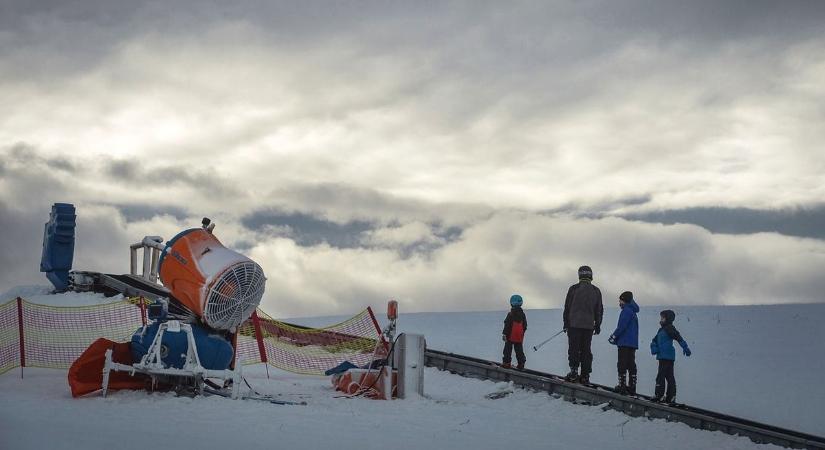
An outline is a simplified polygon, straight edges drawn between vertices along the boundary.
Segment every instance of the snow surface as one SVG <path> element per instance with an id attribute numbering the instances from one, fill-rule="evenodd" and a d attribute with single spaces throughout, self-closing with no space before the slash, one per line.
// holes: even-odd
<path id="1" fill-rule="evenodd" d="M 685 358 L 678 347 L 675 368 L 678 401 L 704 408 L 825 437 L 825 315 L 825 304 L 787 305 L 667 307 L 677 312 L 675 325 L 694 352 L 691 358 Z M 501 333 L 506 312 L 405 313 L 400 309 L 399 332 L 424 333 L 429 348 L 500 361 L 502 349 Z M 566 335 L 562 334 L 535 352 L 531 348 L 562 329 L 562 310 L 526 310 L 528 326 L 524 344 L 528 368 L 562 375 L 568 372 Z M 659 312 L 665 308 L 642 304 L 639 316 L 640 334 L 637 355 L 639 392 L 653 394 L 658 363 L 649 350 L 649 343 L 658 330 Z M 619 308 L 606 305 L 601 335 L 593 336 L 594 370 L 590 380 L 613 387 L 617 382 L 616 373 L 617 349 L 607 342 L 618 320 Z M 317 326 L 341 320 L 337 318 L 295 319 L 299 323 Z"/>
<path id="2" fill-rule="evenodd" d="M 92 293 L 86 293 L 68 292 L 57 294 L 52 294 L 54 286 L 19 286 L 0 294 L 0 304 L 3 304 L 16 298 L 20 297 L 28 302 L 37 304 L 53 306 L 86 306 L 104 304 L 122 301 L 125 298 L 121 295 L 117 295 L 110 297 L 106 297 L 102 294 Z"/>
<path id="3" fill-rule="evenodd" d="M 41 369 L 16 369 L 0 376 L 0 449 L 61 449 L 254 448 L 418 449 L 427 447 L 477 450 L 577 448 L 635 449 L 706 449 L 773 448 L 754 444 L 746 438 L 692 429 L 683 424 L 627 416 L 595 406 L 574 405 L 546 394 L 514 389 L 509 384 L 469 379 L 427 368 L 425 376 L 425 398 L 390 401 L 342 398 L 331 388 L 328 378 L 296 375 L 271 369 L 268 379 L 263 365 L 244 367 L 247 378 L 258 391 L 309 403 L 305 406 L 287 406 L 212 397 L 191 399 L 171 394 L 121 391 L 104 398 L 94 394 L 80 399 L 71 398 L 64 371 Z M 675 367 L 681 401 L 816 434 L 825 435 L 822 378 L 825 367 L 823 360 L 825 305 L 787 305 L 779 306 L 677 308 L 677 326 L 694 350 L 693 358 L 679 357 Z M 425 334 L 431 348 L 498 360 L 502 345 L 500 336 L 504 312 L 402 314 L 399 330 Z M 528 311 L 527 354 L 529 367 L 561 374 L 566 370 L 566 342 L 563 334 L 535 353 L 531 347 L 560 329 L 560 310 Z M 594 338 L 594 380 L 606 384 L 615 383 L 615 349 L 605 342 L 618 316 L 618 308 L 605 311 L 604 332 Z M 641 306 L 640 323 L 639 379 L 642 392 L 652 391 L 656 364 L 645 347 L 655 332 L 658 308 Z M 26 295 L 12 293 L 40 303 L 69 305 L 113 301 L 93 294 L 47 295 L 31 287 Z M 295 322 L 316 326 L 335 322 L 332 318 L 295 319 Z M 484 396 L 501 390 L 510 394 L 494 401 Z"/>
<path id="4" fill-rule="evenodd" d="M 284 406 L 248 400 L 232 400 L 216 397 L 190 399 L 169 394 L 122 391 L 105 398 L 95 395 L 79 399 L 71 399 L 62 370 L 25 369 L 25 379 L 20 379 L 16 370 L 0 377 L 0 448 L 9 450 L 28 449 L 140 450 L 153 449 L 246 449 L 267 448 L 290 449 L 469 449 L 473 450 L 590 448 L 594 449 L 629 450 L 662 448 L 683 449 L 768 449 L 777 447 L 756 445 L 746 438 L 692 429 L 683 424 L 637 418 L 591 406 L 575 405 L 547 395 L 511 388 L 508 384 L 468 379 L 428 368 L 425 374 L 427 398 L 389 401 L 338 398 L 326 378 L 302 376 L 273 371 L 267 380 L 262 365 L 247 368 L 247 379 L 261 393 L 279 394 L 285 400 L 306 401 L 308 406 Z M 491 400 L 484 397 L 491 392 L 514 391 L 503 399 Z"/>
<path id="5" fill-rule="evenodd" d="M 675 366 L 678 401 L 696 406 L 819 435 L 825 435 L 825 386 L 822 379 L 825 369 L 825 304 L 801 305 L 698 307 L 671 308 L 677 312 L 676 325 L 694 353 L 689 359 L 679 352 Z M 457 313 L 430 315 L 406 315 L 400 329 L 426 334 L 428 347 L 495 360 L 501 359 L 501 330 L 505 313 Z M 529 327 L 525 343 L 528 368 L 560 374 L 568 372 L 566 335 L 562 334 L 535 352 L 531 348 L 561 329 L 562 319 L 560 310 L 527 311 Z M 639 393 L 653 394 L 658 363 L 649 351 L 649 342 L 658 330 L 659 307 L 643 307 L 639 314 L 640 332 L 640 348 L 637 353 Z M 603 332 L 593 338 L 594 370 L 591 378 L 594 382 L 611 386 L 616 384 L 616 348 L 606 342 L 618 319 L 618 307 L 605 310 Z"/>

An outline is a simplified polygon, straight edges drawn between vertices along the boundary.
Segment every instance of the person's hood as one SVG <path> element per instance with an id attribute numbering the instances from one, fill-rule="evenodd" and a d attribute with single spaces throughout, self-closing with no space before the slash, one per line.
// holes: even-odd
<path id="1" fill-rule="evenodd" d="M 665 325 L 672 325 L 675 320 L 676 315 L 674 311 L 670 310 L 664 310 L 659 314 L 665 318 Z"/>
<path id="2" fill-rule="evenodd" d="M 632 312 L 637 313 L 641 310 L 640 309 L 638 305 L 635 301 L 636 300 L 631 299 L 630 301 L 624 304 L 623 308 L 629 308 Z"/>

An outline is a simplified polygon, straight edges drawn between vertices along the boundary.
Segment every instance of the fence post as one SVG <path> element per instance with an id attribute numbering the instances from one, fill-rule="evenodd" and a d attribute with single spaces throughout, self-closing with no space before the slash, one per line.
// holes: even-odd
<path id="1" fill-rule="evenodd" d="M 25 353 L 25 338 L 23 322 L 23 303 L 21 298 L 17 297 L 18 322 L 19 344 L 20 359 L 21 371 L 21 379 L 23 378 L 24 368 L 26 366 Z"/>
<path id="2" fill-rule="evenodd" d="M 268 364 L 268 360 L 265 347 L 263 341 L 263 337 L 260 325 L 260 321 L 256 310 L 252 313 L 251 317 L 254 329 L 260 357 L 261 361 L 265 364 L 267 373 L 267 378 L 269 378 Z"/>
<path id="3" fill-rule="evenodd" d="M 389 351 L 389 344 L 385 338 L 378 322 L 370 306 L 368 306 L 367 309 L 378 334 L 384 346 L 385 351 Z"/>
<path id="4" fill-rule="evenodd" d="M 147 319 L 145 303 L 144 298 L 145 297 L 141 296 L 139 298 L 139 304 L 141 312 L 141 316 L 142 324 L 143 326 L 147 325 Z"/>

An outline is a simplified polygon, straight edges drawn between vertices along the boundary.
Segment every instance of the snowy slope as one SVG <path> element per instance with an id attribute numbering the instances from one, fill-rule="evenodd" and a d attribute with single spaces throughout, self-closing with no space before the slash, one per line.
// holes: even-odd
<path id="1" fill-rule="evenodd" d="M 679 350 L 675 367 L 679 401 L 717 411 L 819 435 L 825 435 L 825 387 L 823 383 L 825 362 L 825 304 L 802 305 L 669 307 L 678 313 L 675 325 L 689 343 L 694 355 L 686 359 Z M 430 348 L 500 361 L 502 348 L 501 331 L 506 311 L 492 312 L 422 314 L 404 314 L 399 324 L 400 330 L 423 333 Z M 528 367 L 561 375 L 568 371 L 566 334 L 561 335 L 534 353 L 532 347 L 562 329 L 561 310 L 527 310 L 528 324 L 525 346 Z M 658 363 L 649 351 L 649 344 L 658 329 L 658 313 L 662 308 L 642 304 L 639 316 L 641 346 L 636 355 L 640 393 L 653 394 Z M 602 333 L 593 339 L 594 363 L 593 382 L 612 386 L 616 384 L 616 348 L 606 342 L 618 319 L 618 307 L 606 307 Z"/>
<path id="2" fill-rule="evenodd" d="M 513 448 L 522 450 L 590 448 L 594 449 L 629 450 L 662 448 L 679 449 L 717 449 L 776 448 L 769 446 L 755 446 L 746 438 L 696 430 L 682 424 L 631 418 L 614 411 L 603 411 L 597 407 L 575 405 L 541 394 L 518 390 L 503 399 L 488 400 L 485 395 L 508 387 L 504 384 L 467 379 L 430 369 L 425 373 L 427 398 L 391 402 L 337 398 L 326 379 L 274 372 L 268 381 L 261 367 L 249 369 L 248 379 L 260 392 L 281 394 L 286 399 L 308 401 L 308 406 L 280 406 L 267 403 L 219 398 L 177 398 L 170 394 L 148 394 L 144 392 L 118 392 L 105 399 L 98 396 L 71 399 L 61 370 L 27 369 L 23 381 L 15 373 L 0 376 L 0 448 L 5 450 L 38 449 L 131 450 L 185 448 L 210 449 L 438 449 L 499 450 Z"/>
<path id="3" fill-rule="evenodd" d="M 818 435 L 825 435 L 825 389 L 822 379 L 825 368 L 825 304 L 667 307 L 677 312 L 676 325 L 693 350 L 693 357 L 685 358 L 679 350 L 676 364 L 677 398 L 680 402 Z M 501 333 L 506 312 L 404 313 L 402 304 L 399 332 L 424 333 L 429 348 L 499 361 L 502 355 Z M 564 375 L 568 371 L 566 335 L 562 334 L 536 352 L 531 348 L 562 329 L 561 310 L 526 310 L 529 326 L 526 334 L 525 348 L 528 368 Z M 653 394 L 658 363 L 649 351 L 649 344 L 658 329 L 659 307 L 643 305 L 639 314 L 640 348 L 636 355 L 640 393 Z M 606 305 L 602 334 L 593 337 L 594 372 L 591 378 L 594 382 L 611 386 L 616 384 L 616 348 L 606 341 L 618 321 L 619 308 Z M 337 321 L 339 317 L 292 319 L 296 322 L 316 326 Z"/>
<path id="4" fill-rule="evenodd" d="M 453 448 L 457 449 L 548 448 L 755 448 L 748 439 L 690 429 L 686 425 L 629 418 L 621 413 L 567 403 L 544 394 L 517 390 L 501 400 L 488 400 L 485 395 L 509 386 L 459 377 L 427 368 L 425 383 L 426 398 L 391 402 L 338 398 L 326 378 L 300 376 L 272 370 L 268 380 L 262 366 L 246 367 L 248 379 L 259 391 L 308 402 L 308 406 L 279 406 L 266 403 L 215 398 L 179 399 L 170 394 L 148 394 L 141 392 L 118 392 L 105 399 L 95 395 L 80 399 L 71 399 L 64 370 L 26 369 L 22 380 L 19 368 L 0 376 L 0 449 L 71 448 L 98 449 L 190 448 L 216 449 L 235 448 Z M 676 366 L 681 401 L 821 435 L 825 434 L 822 381 L 825 305 L 789 305 L 785 306 L 677 308 L 677 325 L 696 353 L 690 360 L 680 356 Z M 501 349 L 500 332 L 505 312 L 402 314 L 400 330 L 426 334 L 429 347 L 497 360 Z M 615 350 L 605 342 L 619 313 L 611 307 L 606 311 L 604 332 L 594 340 L 596 382 L 614 383 Z M 642 348 L 637 357 L 640 367 L 640 390 L 651 391 L 656 364 L 645 348 L 656 329 L 657 308 L 642 306 L 640 321 Z M 564 334 L 536 353 L 528 349 L 528 366 L 561 374 L 566 368 L 566 346 Z M 560 328 L 560 311 L 528 311 L 527 347 L 539 342 Z M 47 304 L 92 304 L 112 300 L 90 294 L 47 295 L 29 287 L 25 298 Z M 316 326 L 332 323 L 334 318 L 294 319 L 295 322 Z"/>

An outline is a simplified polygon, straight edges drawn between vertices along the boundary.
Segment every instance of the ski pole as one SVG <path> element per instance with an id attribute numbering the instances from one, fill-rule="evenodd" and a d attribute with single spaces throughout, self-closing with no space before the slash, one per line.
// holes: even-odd
<path id="1" fill-rule="evenodd" d="M 565 331 L 563 330 L 560 331 L 549 338 L 542 342 L 536 346 L 533 346 L 533 350 L 536 351 L 545 344 L 553 339 Z"/>

